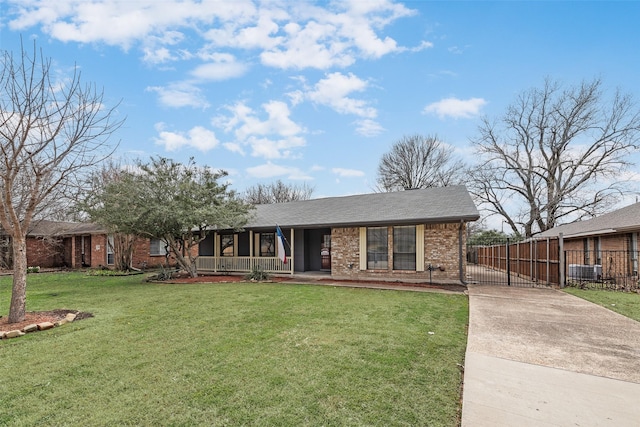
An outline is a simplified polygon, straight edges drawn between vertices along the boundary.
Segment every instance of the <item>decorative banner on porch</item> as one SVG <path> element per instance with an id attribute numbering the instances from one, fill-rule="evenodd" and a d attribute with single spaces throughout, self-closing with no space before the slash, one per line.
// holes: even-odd
<path id="1" fill-rule="evenodd" d="M 283 234 L 282 231 L 278 225 L 276 225 L 277 230 L 278 252 L 278 256 L 282 262 L 286 264 L 287 260 L 284 243 L 285 239 Z"/>

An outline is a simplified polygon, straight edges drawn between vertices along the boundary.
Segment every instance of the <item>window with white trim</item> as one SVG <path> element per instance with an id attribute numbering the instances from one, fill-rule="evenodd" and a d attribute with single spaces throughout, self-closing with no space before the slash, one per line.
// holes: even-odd
<path id="1" fill-rule="evenodd" d="M 106 250 L 107 258 L 107 265 L 113 265 L 114 263 L 114 236 L 112 235 L 108 235 L 107 238 L 107 246 Z M 84 248 L 84 235 L 82 238 L 82 260 L 84 264 L 85 255 Z"/>
<path id="2" fill-rule="evenodd" d="M 156 238 L 151 238 L 150 241 L 150 255 L 153 256 L 166 256 L 168 253 L 168 249 L 166 244 L 163 240 Z"/>

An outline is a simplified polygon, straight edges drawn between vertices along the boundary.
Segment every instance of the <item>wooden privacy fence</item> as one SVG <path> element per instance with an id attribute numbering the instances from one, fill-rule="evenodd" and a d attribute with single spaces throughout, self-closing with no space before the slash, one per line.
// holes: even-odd
<path id="1" fill-rule="evenodd" d="M 529 239 L 525 241 L 512 243 L 508 241 L 494 244 L 467 246 L 467 278 L 471 283 L 502 284 L 518 286 L 550 286 L 557 285 L 561 287 L 569 286 L 585 288 L 631 291 L 640 291 L 639 263 L 640 257 L 638 250 L 563 250 L 563 239 L 561 234 L 559 238 Z"/>
<path id="2" fill-rule="evenodd" d="M 468 247 L 467 256 L 468 263 L 471 267 L 472 275 L 475 271 L 477 276 L 473 280 L 488 283 L 504 283 L 510 285 L 528 286 L 545 285 L 560 285 L 562 274 L 560 251 L 560 238 L 547 238 L 537 239 L 533 238 L 525 241 L 512 243 L 508 240 L 504 243 Z M 472 267 L 475 265 L 485 267 L 482 273 Z M 491 275 L 491 271 L 501 274 Z"/>

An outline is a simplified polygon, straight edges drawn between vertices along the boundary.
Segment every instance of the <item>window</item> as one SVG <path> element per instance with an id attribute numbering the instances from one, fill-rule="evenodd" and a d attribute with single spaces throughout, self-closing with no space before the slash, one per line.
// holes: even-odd
<path id="1" fill-rule="evenodd" d="M 595 254 L 596 262 L 597 266 L 602 264 L 601 237 L 596 237 L 595 242 Z"/>
<path id="2" fill-rule="evenodd" d="M 114 236 L 112 235 L 108 235 L 107 238 L 107 251 L 106 249 L 107 257 L 107 265 L 113 265 L 114 263 Z M 82 244 L 81 242 L 82 250 L 82 263 L 84 264 L 85 263 L 85 259 L 84 236 L 82 236 Z"/>
<path id="3" fill-rule="evenodd" d="M 220 236 L 221 250 L 220 249 L 221 256 L 226 257 L 234 257 L 234 234 L 225 234 Z"/>
<path id="4" fill-rule="evenodd" d="M 393 270 L 416 270 L 416 226 L 398 226 L 393 228 Z"/>
<path id="5" fill-rule="evenodd" d="M 260 233 L 260 246 L 259 253 L 261 257 L 276 257 L 275 250 L 275 233 Z"/>
<path id="6" fill-rule="evenodd" d="M 166 256 L 168 253 L 167 246 L 165 242 L 160 239 L 155 238 L 151 238 L 150 241 L 150 255 L 153 256 Z"/>
<path id="7" fill-rule="evenodd" d="M 387 227 L 369 227 L 367 230 L 367 269 L 388 269 L 388 242 Z"/>

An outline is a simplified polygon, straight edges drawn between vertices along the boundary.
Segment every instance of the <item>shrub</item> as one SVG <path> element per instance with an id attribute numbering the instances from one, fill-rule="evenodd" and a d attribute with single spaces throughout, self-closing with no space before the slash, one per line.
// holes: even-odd
<path id="1" fill-rule="evenodd" d="M 255 281 L 266 281 L 270 279 L 270 275 L 259 267 L 258 266 L 254 266 L 251 271 L 245 277 L 246 280 Z"/>
<path id="2" fill-rule="evenodd" d="M 40 267 L 38 266 L 33 266 L 31 267 L 27 267 L 27 273 L 39 273 L 40 271 Z"/>

